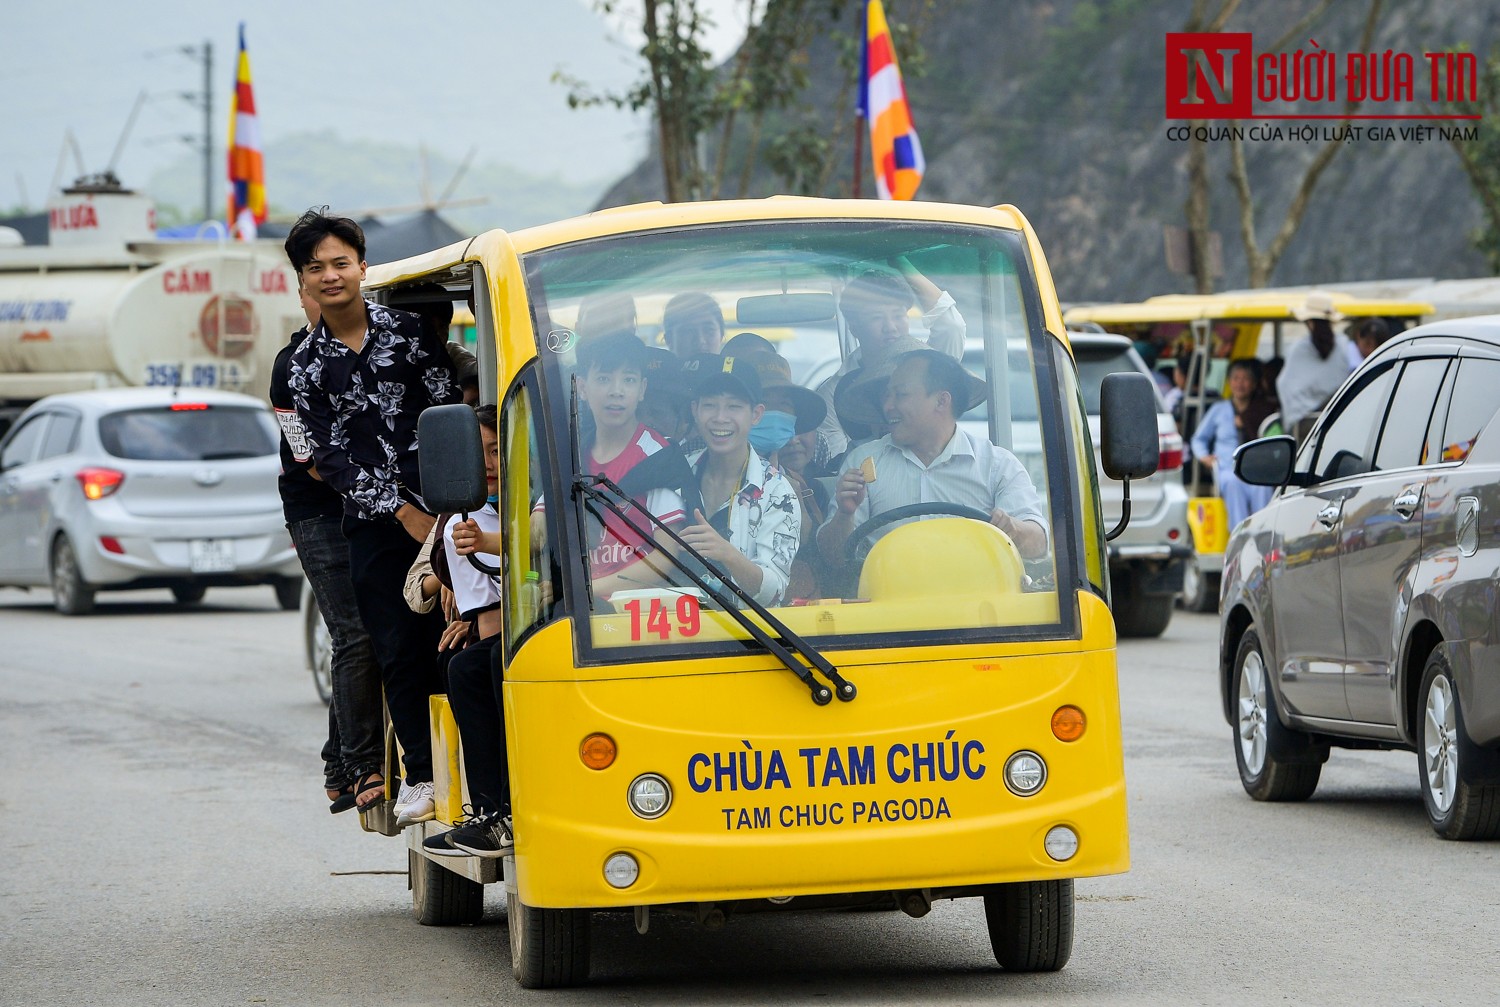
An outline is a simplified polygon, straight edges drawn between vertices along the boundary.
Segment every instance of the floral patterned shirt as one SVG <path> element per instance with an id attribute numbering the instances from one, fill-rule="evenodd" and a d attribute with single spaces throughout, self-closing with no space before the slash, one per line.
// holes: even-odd
<path id="1" fill-rule="evenodd" d="M 392 517 L 404 502 L 423 507 L 418 469 L 417 419 L 426 407 L 462 401 L 456 375 L 442 337 L 428 334 L 418 316 L 366 301 L 367 329 L 365 342 L 358 352 L 349 349 L 320 321 L 291 355 L 288 382 L 321 478 L 343 496 L 346 514 L 368 520 Z"/>
<path id="2" fill-rule="evenodd" d="M 791 565 L 800 544 L 801 509 L 796 493 L 787 479 L 752 448 L 749 453 L 742 485 L 729 501 L 707 518 L 712 526 L 763 572 L 761 587 L 752 597 L 761 604 L 774 605 L 781 601 L 790 578 Z M 688 462 L 697 472 L 706 453 L 701 450 L 688 456 Z"/>

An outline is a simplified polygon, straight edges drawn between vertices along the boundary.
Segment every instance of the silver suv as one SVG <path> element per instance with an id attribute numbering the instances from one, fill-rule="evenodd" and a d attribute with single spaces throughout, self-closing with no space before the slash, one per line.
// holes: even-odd
<path id="1" fill-rule="evenodd" d="M 1336 394 L 1299 450 L 1287 436 L 1251 441 L 1236 452 L 1236 470 L 1247 483 L 1283 487 L 1270 504 L 1233 530 L 1225 555 L 1220 662 L 1223 711 L 1233 730 L 1234 755 L 1245 790 L 1259 801 L 1293 801 L 1311 796 L 1331 747 L 1415 750 L 1424 804 L 1434 830 L 1447 839 L 1500 837 L 1500 626 L 1496 603 L 1500 529 L 1500 438 L 1494 420 L 1500 407 L 1500 315 L 1426 324 L 1395 337 L 1374 351 Z"/>
<path id="2" fill-rule="evenodd" d="M 1131 521 L 1123 533 L 1108 545 L 1111 588 L 1117 631 L 1123 637 L 1157 637 L 1168 627 L 1182 585 L 1185 560 L 1191 555 L 1187 519 L 1188 496 L 1180 478 L 1185 446 L 1172 417 L 1160 395 L 1156 396 L 1160 450 L 1158 471 L 1152 476 L 1131 482 Z M 1137 372 L 1151 377 L 1151 372 L 1126 337 L 1099 333 L 1069 332 L 1069 339 L 1077 366 L 1099 477 L 1106 529 L 1117 525 L 1122 511 L 1123 484 L 1103 475 L 1099 456 L 1100 428 L 1100 390 L 1105 374 Z M 1026 465 L 1038 487 L 1046 484 L 1038 425 L 1017 413 L 1013 422 L 1014 453 Z M 984 376 L 983 348 L 976 343 L 965 350 L 964 365 L 974 374 Z M 1011 351 L 1019 356 L 1009 371 L 1014 380 L 1028 381 L 1031 372 L 1024 347 L 1017 346 Z M 981 432 L 988 430 L 984 405 L 964 414 L 963 423 Z M 1010 397 L 1012 403 L 1035 401 L 1032 389 L 1014 389 Z"/>

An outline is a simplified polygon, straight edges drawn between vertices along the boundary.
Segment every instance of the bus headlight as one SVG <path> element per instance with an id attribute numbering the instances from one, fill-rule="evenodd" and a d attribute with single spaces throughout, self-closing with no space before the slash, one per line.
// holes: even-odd
<path id="1" fill-rule="evenodd" d="M 618 889 L 628 888 L 635 883 L 639 876 L 639 866 L 635 858 L 624 852 L 614 854 L 607 858 L 604 865 L 604 875 L 608 884 Z"/>
<path id="2" fill-rule="evenodd" d="M 644 819 L 650 820 L 658 818 L 668 810 L 671 804 L 672 794 L 670 786 L 664 778 L 656 774 L 650 773 L 639 776 L 630 783 L 628 790 L 628 803 L 633 813 Z"/>
<path id="3" fill-rule="evenodd" d="M 1046 782 L 1047 774 L 1046 764 L 1038 754 L 1023 749 L 1011 755 L 1005 763 L 1003 775 L 1007 787 L 1018 796 L 1027 797 L 1039 791 Z"/>
<path id="4" fill-rule="evenodd" d="M 1079 844 L 1079 837 L 1073 829 L 1065 825 L 1056 825 L 1047 832 L 1044 841 L 1044 848 L 1049 857 L 1060 862 L 1064 862 L 1070 859 L 1076 854 Z"/>

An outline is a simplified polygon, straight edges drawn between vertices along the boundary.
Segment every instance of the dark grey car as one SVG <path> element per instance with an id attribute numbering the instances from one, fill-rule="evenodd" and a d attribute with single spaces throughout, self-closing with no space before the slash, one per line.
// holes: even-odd
<path id="1" fill-rule="evenodd" d="M 1236 731 L 1234 753 L 1245 789 L 1257 800 L 1300 800 L 1312 795 L 1331 747 L 1416 750 L 1425 807 L 1436 831 L 1447 839 L 1500 837 L 1500 432 L 1493 421 L 1500 404 L 1500 315 L 1427 324 L 1402 334 L 1374 352 L 1334 396 L 1308 440 L 1296 450 L 1288 437 L 1247 443 L 1236 455 L 1236 468 L 1247 481 L 1284 485 L 1271 504 L 1236 529 L 1226 550 L 1221 622 L 1220 674 L 1224 714 Z"/>

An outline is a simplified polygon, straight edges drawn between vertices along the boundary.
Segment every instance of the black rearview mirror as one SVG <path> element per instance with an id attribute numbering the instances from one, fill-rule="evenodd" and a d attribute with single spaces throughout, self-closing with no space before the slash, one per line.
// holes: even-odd
<path id="1" fill-rule="evenodd" d="M 1102 468 L 1108 477 L 1121 480 L 1143 478 L 1156 472 L 1159 462 L 1160 445 L 1157 424 L 1157 401 L 1152 379 L 1142 373 L 1113 373 L 1105 376 L 1101 384 L 1100 415 Z"/>
<path id="2" fill-rule="evenodd" d="M 419 464 L 423 498 L 430 511 L 459 513 L 479 510 L 487 501 L 488 491 L 479 421 L 472 408 L 462 403 L 430 407 L 422 412 L 418 421 Z"/>
<path id="3" fill-rule="evenodd" d="M 1291 478 L 1296 448 L 1295 438 L 1288 436 L 1278 436 L 1254 440 L 1240 446 L 1234 454 L 1234 471 L 1244 483 L 1255 485 L 1278 487 L 1286 484 Z"/>

